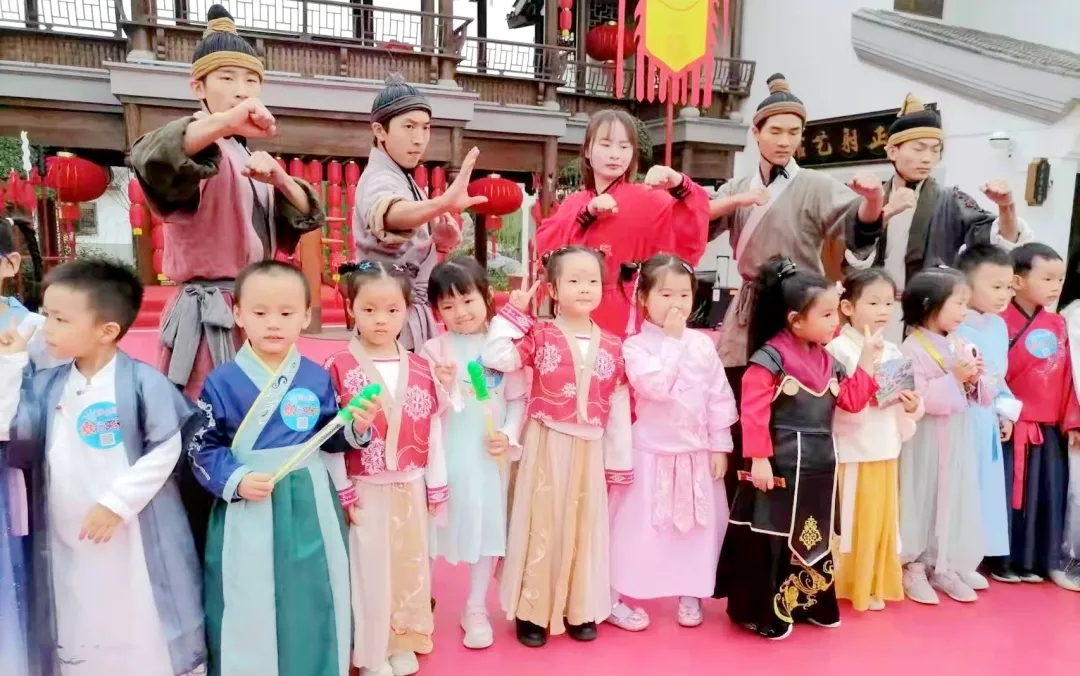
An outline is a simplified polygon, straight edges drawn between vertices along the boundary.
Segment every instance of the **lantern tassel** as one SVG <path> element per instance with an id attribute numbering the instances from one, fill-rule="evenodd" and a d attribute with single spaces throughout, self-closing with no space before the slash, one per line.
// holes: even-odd
<path id="1" fill-rule="evenodd" d="M 622 99 L 624 88 L 624 62 L 625 58 L 624 49 L 624 37 L 626 29 L 625 15 L 626 7 L 626 0 L 618 0 L 617 19 L 616 48 L 615 94 L 616 98 Z"/>

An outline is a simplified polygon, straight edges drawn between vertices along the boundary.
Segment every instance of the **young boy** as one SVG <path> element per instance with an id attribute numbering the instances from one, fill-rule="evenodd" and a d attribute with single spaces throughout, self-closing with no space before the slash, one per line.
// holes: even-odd
<path id="1" fill-rule="evenodd" d="M 971 288 L 970 311 L 959 332 L 964 339 L 977 347 L 986 373 L 996 389 L 993 406 L 972 405 L 970 409 L 976 436 L 984 535 L 987 572 L 996 580 L 1013 584 L 1021 579 L 1009 569 L 1009 523 L 1011 512 L 1007 505 L 1001 442 L 1011 439 L 1013 426 L 1020 414 L 1022 404 L 1010 393 L 1005 377 L 1008 364 L 1009 339 L 1005 321 L 998 315 L 1007 309 L 1012 298 L 1013 265 L 1005 249 L 983 242 L 966 248 L 957 259 L 957 268 L 966 275 Z M 985 578 L 975 571 L 964 571 L 959 574 L 964 582 L 977 591 L 987 589 L 989 585 Z"/>
<path id="2" fill-rule="evenodd" d="M 207 376 L 199 403 L 210 421 L 190 451 L 195 478 L 214 496 L 206 544 L 206 610 L 212 674 L 256 674 L 287 676 L 343 676 L 348 671 L 351 636 L 350 576 L 340 502 L 355 503 L 345 472 L 343 451 L 365 446 L 377 405 L 353 410 L 353 423 L 327 441 L 322 450 L 336 453 L 327 464 L 319 452 L 308 456 L 275 483 L 272 477 L 300 448 L 338 414 L 337 398 L 328 372 L 297 353 L 296 342 L 310 319 L 310 290 L 301 272 L 283 263 L 264 261 L 245 268 L 236 279 L 234 317 L 248 338 L 234 360 L 216 368 Z M 328 463 L 341 492 L 336 496 L 328 472 Z"/>
<path id="3" fill-rule="evenodd" d="M 31 576 L 31 646 L 38 647 L 42 673 L 69 676 L 177 676 L 204 667 L 206 660 L 201 570 L 173 474 L 191 434 L 200 427 L 200 413 L 156 370 L 125 355 L 116 345 L 136 318 L 142 298 L 142 285 L 130 269 L 105 261 L 81 260 L 59 266 L 45 278 L 43 338 L 52 357 L 73 362 L 33 373 L 27 368 L 27 337 L 14 330 L 0 336 L 0 391 L 21 393 L 0 410 L 0 427 L 11 421 L 7 460 L 27 474 L 32 493 Z"/>
<path id="4" fill-rule="evenodd" d="M 1031 243 L 1015 249 L 1011 254 L 1014 272 L 1015 299 L 1002 315 L 1008 328 L 1009 342 L 1007 385 L 1023 405 L 1009 442 L 1003 448 L 1007 497 L 1012 508 L 1009 558 L 996 566 L 1010 566 L 1024 582 L 1039 582 L 1047 575 L 1062 588 L 1080 592 L 1077 576 L 1065 574 L 1066 569 L 1076 571 L 1076 565 L 1064 559 L 1063 543 L 1068 481 L 1068 452 L 1080 452 L 1080 408 L 1073 385 L 1069 342 L 1064 318 L 1046 309 L 1056 303 L 1061 295 L 1066 266 L 1057 252 L 1043 244 Z M 1062 434 L 1068 435 L 1067 447 Z"/>

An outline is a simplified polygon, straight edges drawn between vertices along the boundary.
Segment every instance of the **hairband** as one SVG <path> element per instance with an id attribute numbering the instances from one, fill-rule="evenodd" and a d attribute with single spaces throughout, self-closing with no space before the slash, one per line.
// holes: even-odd
<path id="1" fill-rule="evenodd" d="M 789 259 L 785 258 L 777 274 L 778 278 L 782 280 L 797 273 L 797 266 Z"/>

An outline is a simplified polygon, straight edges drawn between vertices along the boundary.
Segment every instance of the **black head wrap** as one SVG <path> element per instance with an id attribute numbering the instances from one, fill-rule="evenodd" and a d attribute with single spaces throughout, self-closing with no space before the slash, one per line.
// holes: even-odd
<path id="1" fill-rule="evenodd" d="M 372 107 L 371 118 L 372 123 L 378 123 L 385 128 L 394 117 L 417 110 L 426 112 L 430 116 L 432 111 L 429 101 L 414 87 L 406 82 L 400 74 L 394 73 L 387 78 L 385 86 L 376 97 Z"/>
<path id="2" fill-rule="evenodd" d="M 805 123 L 806 119 L 806 111 L 801 100 L 791 93 L 789 86 L 783 74 L 777 72 L 767 79 L 770 95 L 763 100 L 757 108 L 753 120 L 753 124 L 758 127 L 769 117 L 779 114 L 793 114 L 797 116 Z"/>

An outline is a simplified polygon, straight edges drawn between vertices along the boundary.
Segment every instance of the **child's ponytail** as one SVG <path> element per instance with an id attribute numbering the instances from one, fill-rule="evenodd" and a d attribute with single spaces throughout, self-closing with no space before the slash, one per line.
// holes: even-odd
<path id="1" fill-rule="evenodd" d="M 36 312 L 40 306 L 42 292 L 41 288 L 44 275 L 43 263 L 36 234 L 29 220 L 18 217 L 0 218 L 0 255 L 5 256 L 17 253 L 24 257 L 31 265 L 22 265 L 20 279 L 14 280 L 16 289 L 4 291 L 13 295 L 17 289 L 22 303 L 28 310 Z"/>
<path id="2" fill-rule="evenodd" d="M 808 309 L 818 294 L 829 287 L 828 281 L 818 273 L 800 269 L 788 258 L 779 256 L 770 259 L 762 266 L 752 288 L 752 298 L 744 301 L 751 304 L 748 343 L 748 357 L 763 346 L 767 342 L 788 327 L 791 314 L 802 314 Z"/>

